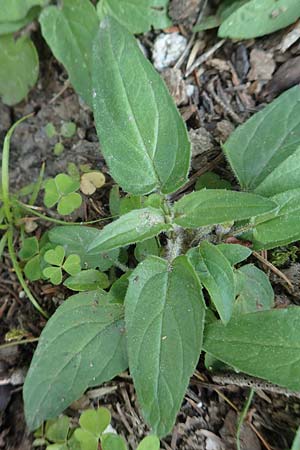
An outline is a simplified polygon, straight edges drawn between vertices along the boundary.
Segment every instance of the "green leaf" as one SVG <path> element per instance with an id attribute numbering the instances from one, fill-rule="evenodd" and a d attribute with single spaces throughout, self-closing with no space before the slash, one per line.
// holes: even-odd
<path id="1" fill-rule="evenodd" d="M 52 265 L 61 266 L 63 263 L 65 256 L 65 251 L 63 246 L 58 245 L 55 249 L 51 249 L 47 251 L 46 252 L 44 256 L 45 261 L 50 264 Z"/>
<path id="2" fill-rule="evenodd" d="M 42 333 L 28 373 L 25 381 L 23 394 L 24 398 L 26 419 L 28 426 L 31 430 L 35 429 L 46 419 L 55 417 L 74 401 L 79 398 L 88 387 L 99 385 L 105 381 L 110 380 L 116 375 L 127 368 L 127 360 L 123 316 L 123 306 L 116 304 L 107 303 L 108 294 L 99 290 L 72 296 L 61 305 L 47 323 Z"/>
<path id="3" fill-rule="evenodd" d="M 73 178 L 66 174 L 62 173 L 60 173 L 54 178 L 59 193 L 62 195 L 66 195 L 74 192 L 79 189 L 80 185 L 79 181 Z"/>
<path id="4" fill-rule="evenodd" d="M 126 293 L 128 288 L 129 280 L 128 280 L 132 272 L 131 270 L 130 270 L 125 273 L 113 283 L 109 291 L 109 293 L 112 302 L 121 303 L 123 303 L 125 299 Z"/>
<path id="5" fill-rule="evenodd" d="M 63 284 L 69 289 L 75 291 L 89 291 L 99 289 L 97 288 L 106 289 L 109 285 L 109 281 L 107 275 L 98 271 L 94 269 L 89 269 L 80 272 L 74 276 L 67 278 Z"/>
<path id="6" fill-rule="evenodd" d="M 252 264 L 250 264 L 242 267 L 235 272 L 236 296 L 236 300 L 234 306 L 234 314 L 242 314 L 271 309 L 274 305 L 274 292 L 269 279 L 264 272 Z"/>
<path id="7" fill-rule="evenodd" d="M 33 7 L 26 16 L 16 21 L 2 22 L 1 17 L 3 13 L 3 10 L 1 10 L 0 15 L 0 35 L 12 33 L 16 32 L 30 23 L 37 17 L 40 11 L 40 7 Z M 2 3 L 1 6 L 2 8 Z"/>
<path id="8" fill-rule="evenodd" d="M 229 37 L 233 39 L 248 39 L 266 35 L 282 28 L 286 27 L 296 21 L 300 15 L 300 6 L 298 0 L 263 0 L 250 0 L 234 11 L 221 25 L 217 34 L 221 37 Z"/>
<path id="9" fill-rule="evenodd" d="M 215 16 L 208 16 L 206 17 L 205 17 L 197 24 L 193 27 L 193 32 L 197 32 L 204 31 L 210 29 L 217 28 L 221 23 L 221 21 L 219 17 Z"/>
<path id="10" fill-rule="evenodd" d="M 80 426 L 94 435 L 98 438 L 108 426 L 111 420 L 111 415 L 108 409 L 103 407 L 101 407 L 96 410 L 91 409 L 83 412 L 80 417 L 79 422 Z"/>
<path id="11" fill-rule="evenodd" d="M 59 142 L 55 144 L 53 151 L 56 156 L 60 156 L 63 153 L 64 149 L 64 145 L 60 142 Z"/>
<path id="12" fill-rule="evenodd" d="M 270 220 L 258 224 L 253 231 L 252 239 L 255 249 L 269 249 L 289 244 L 290 243 L 299 240 L 300 236 L 299 224 L 300 216 L 300 189 L 294 189 L 274 196 L 273 199 L 279 206 L 279 210 L 275 217 Z"/>
<path id="13" fill-rule="evenodd" d="M 160 250 L 158 243 L 156 238 L 154 237 L 138 243 L 137 244 L 134 251 L 134 254 L 137 261 L 140 262 L 149 256 L 153 255 L 154 256 L 159 256 Z"/>
<path id="14" fill-rule="evenodd" d="M 21 249 L 18 254 L 20 259 L 23 260 L 27 260 L 31 258 L 39 252 L 39 245 L 38 241 L 36 237 L 29 237 L 31 238 L 27 238 L 23 241 Z"/>
<path id="15" fill-rule="evenodd" d="M 45 191 L 44 198 L 44 203 L 47 208 L 51 208 L 52 207 L 59 201 L 60 195 L 56 184 L 55 179 L 47 179 L 44 186 Z"/>
<path id="16" fill-rule="evenodd" d="M 63 137 L 68 138 L 69 138 L 73 137 L 76 132 L 76 124 L 73 122 L 64 122 L 61 127 L 60 133 Z"/>
<path id="17" fill-rule="evenodd" d="M 101 252 L 110 250 L 134 243 L 144 241 L 144 240 L 155 236 L 162 232 L 170 229 L 171 225 L 165 223 L 165 218 L 163 212 L 160 210 L 148 207 L 150 208 L 146 208 L 132 211 L 131 212 L 122 216 L 115 221 L 105 226 L 98 234 L 94 241 L 89 246 L 88 251 Z"/>
<path id="18" fill-rule="evenodd" d="M 141 209 L 142 207 L 142 196 L 129 195 L 120 199 L 120 206 L 119 211 L 120 215 L 122 215 L 126 214 L 135 209 Z"/>
<path id="19" fill-rule="evenodd" d="M 50 281 L 53 285 L 57 285 L 61 284 L 62 280 L 62 271 L 60 267 L 56 267 L 51 266 L 47 267 L 43 270 L 43 274 L 45 277 L 50 279 Z"/>
<path id="20" fill-rule="evenodd" d="M 284 93 L 261 111 L 257 113 L 244 124 L 238 127 L 224 145 L 224 152 L 243 189 L 254 190 L 261 195 L 270 196 L 291 189 L 300 188 L 300 88 L 297 86 Z"/>
<path id="21" fill-rule="evenodd" d="M 75 439 L 77 439 L 80 443 L 81 450 L 97 450 L 98 448 L 98 438 L 96 437 L 88 431 L 80 428 L 76 429 L 74 433 Z"/>
<path id="22" fill-rule="evenodd" d="M 41 279 L 42 275 L 41 266 L 41 257 L 40 255 L 36 255 L 28 261 L 27 262 L 24 268 L 24 272 L 27 279 L 31 281 L 36 281 L 40 279 Z"/>
<path id="23" fill-rule="evenodd" d="M 204 188 L 211 189 L 231 189 L 231 183 L 226 180 L 220 178 L 220 176 L 213 172 L 206 172 L 206 173 L 202 175 L 198 178 L 195 186 L 195 190 L 199 190 Z"/>
<path id="24" fill-rule="evenodd" d="M 25 97 L 37 81 L 39 73 L 39 63 L 37 51 L 32 41 L 27 36 L 23 36 L 16 40 L 14 38 L 13 34 L 9 34 L 0 36 L 0 58 L 1 62 L 0 69 L 0 95 L 4 104 L 11 106 L 17 104 Z"/>
<path id="25" fill-rule="evenodd" d="M 49 0 L 1 0 L 0 5 L 1 9 L 0 10 L 0 22 L 14 22 L 23 19 L 34 6 L 43 6 L 47 4 Z"/>
<path id="26" fill-rule="evenodd" d="M 63 268 L 69 275 L 74 276 L 80 273 L 81 267 L 80 257 L 78 255 L 74 254 L 68 256 L 64 264 L 63 263 Z"/>
<path id="27" fill-rule="evenodd" d="M 80 207 L 82 202 L 82 198 L 80 194 L 78 193 L 73 192 L 64 196 L 59 200 L 57 208 L 58 213 L 62 215 L 68 215 L 70 214 Z"/>
<path id="28" fill-rule="evenodd" d="M 234 275 L 233 270 L 228 260 L 217 247 L 207 241 L 203 241 L 199 247 L 188 251 L 187 255 L 197 274 L 201 282 L 207 290 L 219 314 L 222 321 L 226 324 L 230 319 L 232 314 L 235 297 L 234 280 Z"/>
<path id="29" fill-rule="evenodd" d="M 137 450 L 159 450 L 160 448 L 160 442 L 157 436 L 152 435 L 144 438 L 140 443 L 137 448 Z"/>
<path id="30" fill-rule="evenodd" d="M 45 8 L 40 16 L 40 22 L 43 36 L 51 49 L 54 55 L 65 67 L 67 71 L 71 82 L 75 89 L 88 105 L 92 105 L 91 86 L 91 76 L 92 44 L 98 29 L 99 22 L 95 8 L 89 0 L 63 0 L 62 7 L 52 6 Z"/>
<path id="31" fill-rule="evenodd" d="M 47 423 L 45 436 L 48 440 L 57 443 L 63 443 L 66 441 L 68 434 L 70 426 L 70 418 L 66 416 L 62 416 L 49 423 Z"/>
<path id="32" fill-rule="evenodd" d="M 101 442 L 102 450 L 127 450 L 127 446 L 123 438 L 122 437 L 115 434 L 110 433 L 106 433 L 102 435 Z"/>
<path id="33" fill-rule="evenodd" d="M 300 448 L 300 428 L 299 426 L 296 434 L 292 445 L 291 450 L 299 450 Z"/>
<path id="34" fill-rule="evenodd" d="M 233 266 L 243 261 L 249 257 L 252 253 L 251 249 L 245 246 L 237 244 L 222 244 L 224 243 L 217 245 L 217 249 L 222 252 L 222 253 L 229 261 L 232 266 Z"/>
<path id="35" fill-rule="evenodd" d="M 93 98 L 95 121 L 101 145 L 101 149 L 109 167 L 111 175 L 125 191 L 135 194 L 145 194 L 157 189 L 165 193 L 170 193 L 176 190 L 186 182 L 190 161 L 190 147 L 184 122 L 176 108 L 174 102 L 161 78 L 150 63 L 141 52 L 134 37 L 114 19 L 106 17 L 101 23 L 99 33 L 94 45 L 93 62 Z"/>
<path id="36" fill-rule="evenodd" d="M 162 28 L 167 28 L 172 24 L 167 14 L 167 9 L 169 0 L 121 0 L 123 1 L 115 0 L 101 0 L 98 2 L 97 9 L 98 15 L 101 21 L 107 15 L 113 16 L 116 19 L 130 31 L 135 34 L 140 33 L 144 33 L 150 30 L 152 26 L 157 29 Z"/>
<path id="37" fill-rule="evenodd" d="M 138 265 L 131 276 L 125 302 L 125 315 L 127 335 L 130 372 L 133 378 L 139 402 L 145 418 L 155 433 L 160 437 L 164 436 L 170 432 L 174 423 L 186 390 L 190 378 L 197 364 L 202 345 L 202 336 L 204 324 L 205 307 L 199 281 L 193 268 L 185 256 L 180 256 L 169 265 L 167 261 L 156 257 L 150 257 Z"/>
<path id="38" fill-rule="evenodd" d="M 300 324 L 300 307 L 289 307 L 291 308 L 257 312 L 236 316 L 225 326 L 220 321 L 206 327 L 203 348 L 209 353 L 238 370 L 283 386 L 296 391 L 300 391 L 300 346 L 299 342 Z"/>
<path id="39" fill-rule="evenodd" d="M 109 198 L 109 209 L 112 216 L 118 216 L 120 213 L 120 197 L 119 186 L 117 185 L 113 185 L 110 191 Z"/>
<path id="40" fill-rule="evenodd" d="M 48 138 L 50 139 L 57 135 L 57 132 L 55 127 L 53 123 L 51 122 L 49 122 L 45 127 L 45 132 Z"/>
<path id="41" fill-rule="evenodd" d="M 80 257 L 82 269 L 94 268 L 98 268 L 102 271 L 108 270 L 114 263 L 118 259 L 119 253 L 118 249 L 103 253 L 88 251 L 88 249 L 99 235 L 99 230 L 85 226 L 61 226 L 52 228 L 49 232 L 49 238 L 52 243 L 63 245 L 67 256 L 71 254 L 76 254 Z"/>
<path id="42" fill-rule="evenodd" d="M 214 189 L 210 190 L 201 189 L 203 190 L 191 193 L 181 198 L 174 206 L 174 211 L 175 215 L 174 222 L 181 226 L 189 228 L 197 228 L 201 226 L 211 225 L 233 221 L 248 219 L 255 216 L 259 216 L 267 212 L 275 210 L 277 206 L 273 201 L 254 194 L 248 193 Z"/>

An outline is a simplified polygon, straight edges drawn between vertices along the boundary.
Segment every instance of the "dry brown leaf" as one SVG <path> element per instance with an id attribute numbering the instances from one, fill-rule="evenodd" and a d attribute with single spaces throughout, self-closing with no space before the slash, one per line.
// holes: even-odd
<path id="1" fill-rule="evenodd" d="M 86 195 L 93 195 L 96 190 L 97 189 L 102 187 L 105 183 L 105 177 L 103 173 L 99 171 L 95 171 L 91 172 L 85 173 L 81 176 L 80 188 L 81 192 Z"/>

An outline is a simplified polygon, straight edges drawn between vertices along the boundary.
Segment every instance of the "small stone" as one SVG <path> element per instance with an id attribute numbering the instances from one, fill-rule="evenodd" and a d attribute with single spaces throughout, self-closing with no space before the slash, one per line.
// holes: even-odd
<path id="1" fill-rule="evenodd" d="M 161 33 L 156 39 L 154 43 L 153 54 L 153 63 L 155 68 L 159 71 L 161 71 L 166 68 L 169 67 L 177 61 L 182 54 L 186 47 L 187 43 L 187 39 L 183 36 L 176 32 L 176 33 L 165 34 Z"/>

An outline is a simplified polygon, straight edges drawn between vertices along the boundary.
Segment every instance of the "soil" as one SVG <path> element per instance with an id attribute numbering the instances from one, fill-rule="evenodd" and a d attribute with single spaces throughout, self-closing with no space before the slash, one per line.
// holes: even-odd
<path id="1" fill-rule="evenodd" d="M 200 174 L 212 170 L 236 185 L 235 180 L 222 155 L 220 145 L 236 127 L 282 92 L 300 81 L 300 41 L 297 41 L 286 50 L 281 51 L 291 27 L 260 39 L 237 42 L 227 40 L 188 75 L 189 69 L 199 56 L 203 55 L 219 41 L 214 30 L 197 34 L 182 63 L 168 69 L 162 73 L 187 124 L 193 144 L 192 181 L 185 189 L 190 190 Z M 107 184 L 91 198 L 85 197 L 83 206 L 71 220 L 85 220 L 108 215 L 108 194 L 112 183 L 101 155 L 91 112 L 80 100 L 68 83 L 66 74 L 61 65 L 54 59 L 37 31 L 34 35 L 41 59 L 40 79 L 26 100 L 11 109 L 0 102 L 0 137 L 2 141 L 7 130 L 14 121 L 32 111 L 36 114 L 17 128 L 12 139 L 10 173 L 12 190 L 17 190 L 36 179 L 45 161 L 45 176 L 53 176 L 66 170 L 68 163 L 86 164 L 107 174 Z M 181 449 L 227 450 L 236 448 L 235 440 L 237 415 L 243 408 L 251 385 L 242 376 L 240 380 L 227 380 L 225 385 L 216 383 L 200 361 L 198 370 L 192 378 L 172 435 L 163 440 L 161 445 L 163 449 Z M 265 385 L 258 387 L 241 433 L 241 450 L 273 449 L 282 450 L 290 448 L 296 430 L 300 422 L 300 401 L 297 396 L 274 393 Z M 33 436 L 27 432 L 24 420 L 21 390 L 23 380 L 35 347 L 35 343 L 24 345 L 17 345 L 0 350 L 0 449 L 15 450 L 31 449 Z M 125 373 L 98 389 L 90 390 L 67 411 L 76 422 L 80 410 L 90 405 L 107 405 L 112 413 L 114 428 L 126 437 L 131 449 L 136 448 L 137 444 L 148 431 L 141 416 L 130 376 Z M 24 330 L 27 338 L 38 337 L 46 323 L 25 297 L 13 271 L 8 255 L 5 251 L 0 266 L 0 339 L 3 343 L 5 333 L 16 328 Z M 207 2 L 199 0 L 172 0 L 170 10 L 174 25 L 167 33 L 180 32 L 189 42 L 192 37 L 191 25 L 197 20 Z M 298 279 L 300 261 L 296 260 L 285 264 L 285 273 L 294 283 L 294 293 L 290 291 L 280 277 L 268 272 L 276 294 L 277 307 L 299 302 L 300 285 Z M 44 308 L 51 312 L 69 295 L 67 290 L 43 283 L 33 283 L 29 286 Z M 44 127 L 50 122 L 59 127 L 66 121 L 76 122 L 77 132 L 73 138 L 64 140 L 64 151 L 61 156 L 55 156 L 53 150 L 55 139 L 48 139 Z M 139 38 L 150 57 L 157 32 L 150 32 Z M 32 235 L 40 235 L 48 225 L 40 221 Z M 215 11 L 218 2 L 210 1 L 204 14 Z M 253 257 L 253 262 L 266 271 L 270 269 Z M 16 235 L 16 249 L 20 243 Z M 50 215 L 55 215 L 52 210 L 46 212 Z"/>

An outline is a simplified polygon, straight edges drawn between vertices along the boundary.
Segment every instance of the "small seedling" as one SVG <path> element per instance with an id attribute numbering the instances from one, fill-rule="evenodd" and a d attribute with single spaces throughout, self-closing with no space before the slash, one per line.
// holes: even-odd
<path id="1" fill-rule="evenodd" d="M 70 419 L 66 416 L 62 416 L 56 419 L 47 421 L 44 430 L 43 426 L 34 433 L 36 438 L 33 444 L 34 447 L 41 446 L 47 446 L 45 450 L 98 450 L 101 442 L 101 450 L 128 450 L 125 440 L 114 432 L 110 425 L 111 419 L 110 411 L 107 408 L 101 407 L 96 410 L 90 409 L 83 411 L 79 419 L 79 427 L 72 429 Z M 144 438 L 138 446 L 136 450 L 159 450 L 160 446 L 159 440 L 155 435 L 151 435 Z"/>

